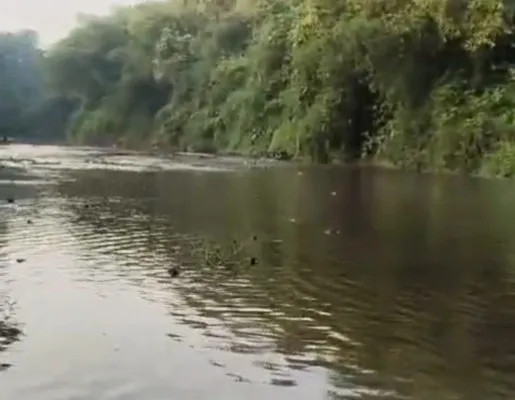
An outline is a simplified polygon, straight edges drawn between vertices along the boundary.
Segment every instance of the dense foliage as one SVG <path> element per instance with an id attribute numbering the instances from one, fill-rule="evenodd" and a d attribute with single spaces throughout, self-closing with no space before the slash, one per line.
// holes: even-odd
<path id="1" fill-rule="evenodd" d="M 39 63 L 39 54 L 36 46 L 37 36 L 33 31 L 26 31 L 16 34 L 0 33 L 0 131 L 7 135 L 19 130 L 26 131 L 25 114 L 34 104 L 35 99 L 41 94 L 41 79 L 37 79 L 40 72 Z"/>
<path id="2" fill-rule="evenodd" d="M 50 96 L 45 83 L 44 54 L 38 47 L 38 38 L 36 32 L 29 30 L 16 33 L 0 33 L 0 137 L 21 137 L 32 140 L 44 140 L 62 138 L 69 114 L 74 108 L 76 101 L 59 96 Z"/>
<path id="3" fill-rule="evenodd" d="M 256 155 L 273 152 L 294 157 L 309 156 L 319 161 L 327 161 L 336 157 L 350 159 L 372 159 L 415 168 L 446 169 L 509 175 L 515 172 L 515 84 L 512 64 L 515 60 L 513 27 L 515 2 L 499 0 L 204 0 L 179 1 L 175 0 L 116 9 L 108 18 L 81 17 L 75 30 L 49 50 L 44 59 L 54 110 L 56 102 L 68 107 L 67 133 L 70 140 L 105 144 L 120 140 L 128 144 L 157 143 L 180 149 L 209 151 L 224 150 Z"/>

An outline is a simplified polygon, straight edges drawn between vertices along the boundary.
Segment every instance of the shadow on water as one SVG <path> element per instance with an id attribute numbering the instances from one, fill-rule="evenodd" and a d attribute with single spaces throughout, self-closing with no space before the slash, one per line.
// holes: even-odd
<path id="1" fill-rule="evenodd" d="M 439 178 L 375 170 L 329 169 L 320 167 L 298 172 L 289 168 L 212 174 L 186 171 L 141 173 L 95 171 L 73 173 L 73 179 L 57 187 L 71 224 L 70 232 L 82 244 L 82 257 L 97 260 L 106 257 L 117 261 L 81 271 L 85 280 L 88 274 L 109 273 L 139 289 L 143 297 L 167 304 L 173 319 L 200 332 L 205 341 L 190 345 L 212 350 L 212 366 L 224 367 L 223 352 L 237 353 L 253 358 L 254 365 L 269 372 L 268 384 L 294 387 L 303 375 L 321 369 L 329 372 L 326 398 L 429 399 L 506 399 L 515 397 L 515 342 L 511 339 L 515 330 L 514 228 L 506 223 L 513 215 L 510 188 L 501 183 L 447 177 Z M 245 257 L 257 257 L 257 265 L 241 262 L 234 267 L 206 266 L 198 251 L 208 239 L 227 247 L 233 240 L 243 241 L 255 235 L 257 240 L 245 244 Z M 181 267 L 181 275 L 173 280 L 165 272 L 172 264 Z M 171 340 L 188 341 L 182 332 L 167 332 Z M 251 380 L 237 372 L 228 372 L 241 381 Z"/>

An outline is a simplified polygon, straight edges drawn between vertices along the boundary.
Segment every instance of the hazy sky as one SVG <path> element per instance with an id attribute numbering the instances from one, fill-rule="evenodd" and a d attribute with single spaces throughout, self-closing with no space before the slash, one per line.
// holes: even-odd
<path id="1" fill-rule="evenodd" d="M 117 5 L 124 5 L 142 2 L 133 0 L 0 0 L 0 31 L 7 31 L 28 28 L 36 30 L 40 36 L 40 45 L 46 46 L 66 35 L 74 26 L 77 13 L 87 13 L 100 15 L 105 14 L 109 11 L 110 7 Z"/>

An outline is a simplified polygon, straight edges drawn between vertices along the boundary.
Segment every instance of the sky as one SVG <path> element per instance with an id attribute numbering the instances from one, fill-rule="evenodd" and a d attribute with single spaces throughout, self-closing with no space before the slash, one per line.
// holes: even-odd
<path id="1" fill-rule="evenodd" d="M 37 31 L 39 35 L 41 47 L 45 47 L 64 37 L 76 25 L 76 14 L 81 13 L 103 15 L 107 14 L 111 7 L 119 5 L 128 5 L 140 2 L 136 0 L 0 0 L 0 31 L 14 31 L 28 28 Z"/>

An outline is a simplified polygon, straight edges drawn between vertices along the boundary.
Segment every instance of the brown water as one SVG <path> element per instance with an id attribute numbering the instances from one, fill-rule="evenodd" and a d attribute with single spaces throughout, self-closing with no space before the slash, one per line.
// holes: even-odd
<path id="1" fill-rule="evenodd" d="M 0 147 L 0 332 L 0 400 L 121 399 L 133 400 L 195 399 L 515 399 L 515 189 L 511 183 L 460 178 L 423 176 L 398 172 L 321 167 L 303 168 L 280 165 L 269 168 L 248 168 L 239 159 L 171 159 L 133 154 L 111 154 L 97 149 L 17 146 Z M 216 244 L 232 257 L 231 263 L 208 263 L 208 254 Z M 172 279 L 166 271 L 172 266 L 180 266 L 180 275 Z M 235 239 L 239 251 L 226 251 Z M 13 196 L 14 205 L 4 200 Z"/>

